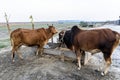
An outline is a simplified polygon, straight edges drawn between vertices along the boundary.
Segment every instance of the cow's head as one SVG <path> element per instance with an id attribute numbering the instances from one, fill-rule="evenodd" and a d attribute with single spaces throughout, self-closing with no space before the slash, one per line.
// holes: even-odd
<path id="1" fill-rule="evenodd" d="M 56 34 L 58 32 L 56 28 L 52 25 L 53 26 L 49 26 L 49 28 L 48 28 L 51 33 Z"/>
<path id="2" fill-rule="evenodd" d="M 58 39 L 60 42 L 64 42 L 63 39 L 65 32 L 63 29 L 60 33 L 59 31 L 59 39 Z"/>

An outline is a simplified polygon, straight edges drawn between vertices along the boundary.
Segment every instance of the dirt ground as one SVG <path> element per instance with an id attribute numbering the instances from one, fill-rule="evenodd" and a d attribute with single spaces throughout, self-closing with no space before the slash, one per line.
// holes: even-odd
<path id="1" fill-rule="evenodd" d="M 114 70 L 113 71 L 114 65 L 112 66 L 111 67 L 107 75 L 105 76 L 101 76 L 99 71 L 97 71 L 97 70 L 103 63 L 104 62 L 101 57 L 98 59 L 99 56 L 97 55 L 92 58 L 91 59 L 86 66 L 82 66 L 81 70 L 79 70 L 77 69 L 77 65 L 71 60 L 65 60 L 64 62 L 60 60 L 59 56 L 56 56 L 45 54 L 41 57 L 39 56 L 35 56 L 34 51 L 35 53 L 35 49 L 26 47 L 23 47 L 21 51 L 23 55 L 24 59 L 24 60 L 19 59 L 19 58 L 16 54 L 15 59 L 15 63 L 12 63 L 11 58 L 11 53 L 9 48 L 5 49 L 6 51 L 1 52 L 0 55 L 0 80 L 120 80 L 120 71 Z"/>

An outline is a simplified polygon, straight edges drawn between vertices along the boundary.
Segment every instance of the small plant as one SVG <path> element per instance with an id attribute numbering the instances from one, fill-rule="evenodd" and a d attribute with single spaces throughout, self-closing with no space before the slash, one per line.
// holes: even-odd
<path id="1" fill-rule="evenodd" d="M 85 22 L 81 21 L 79 25 L 83 27 L 87 27 L 88 26 L 87 22 Z"/>

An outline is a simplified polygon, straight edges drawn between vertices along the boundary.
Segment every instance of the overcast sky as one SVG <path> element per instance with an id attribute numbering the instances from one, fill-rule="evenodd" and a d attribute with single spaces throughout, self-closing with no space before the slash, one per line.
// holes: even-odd
<path id="1" fill-rule="evenodd" d="M 34 19 L 34 21 L 49 21 L 66 20 L 77 20 L 94 21 L 102 21 L 111 20 L 115 20 L 119 19 L 120 13 L 120 0 L 0 0 L 0 22 L 5 22 L 4 13 L 5 11 L 8 14 L 9 18 L 9 22 L 28 22 L 30 21 L 29 16 L 32 15 Z"/>

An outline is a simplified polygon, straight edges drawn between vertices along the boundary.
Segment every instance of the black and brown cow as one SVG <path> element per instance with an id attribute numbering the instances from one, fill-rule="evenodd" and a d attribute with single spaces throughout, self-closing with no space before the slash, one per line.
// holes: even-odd
<path id="1" fill-rule="evenodd" d="M 74 52 L 75 51 L 78 61 L 79 69 L 78 67 L 79 71 L 81 67 L 80 60 L 81 62 L 81 55 L 82 51 L 87 51 L 93 53 L 101 51 L 103 54 L 105 61 L 106 61 L 106 65 L 103 73 L 101 74 L 104 75 L 108 72 L 109 67 L 111 63 L 111 56 L 114 49 L 118 46 L 120 39 L 120 34 L 116 32 L 111 30 L 112 29 L 100 29 L 88 30 L 84 30 L 80 29 L 76 26 L 74 26 L 70 29 L 72 30 L 69 30 L 70 33 L 67 32 L 68 35 L 69 33 L 69 37 L 66 37 L 66 34 L 64 34 L 63 39 L 64 42 L 67 42 L 64 44 L 68 45 L 70 41 L 70 43 L 71 45 L 67 48 L 72 47 L 73 47 Z M 64 41 L 66 40 L 65 38 L 69 38 L 67 39 L 68 41 Z"/>
<path id="2" fill-rule="evenodd" d="M 38 46 L 37 53 L 36 53 L 37 55 L 40 51 L 41 55 L 43 51 L 43 47 L 46 43 L 47 45 L 48 40 L 56 33 L 57 33 L 57 31 L 53 25 L 51 26 L 49 26 L 49 28 L 44 29 L 46 28 L 41 28 L 33 30 L 29 29 L 25 29 L 19 28 L 11 32 L 10 39 L 11 39 L 12 47 L 12 59 L 14 63 L 14 60 L 15 52 L 19 52 L 16 50 L 19 50 L 17 49 L 23 45 L 28 46 Z M 20 55 L 19 53 L 19 57 L 22 59 L 21 53 Z"/>

